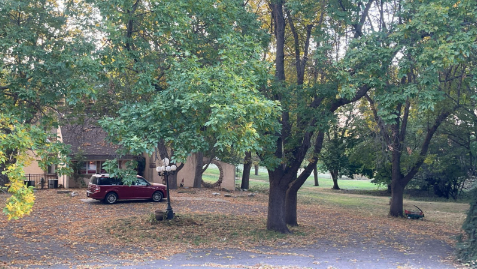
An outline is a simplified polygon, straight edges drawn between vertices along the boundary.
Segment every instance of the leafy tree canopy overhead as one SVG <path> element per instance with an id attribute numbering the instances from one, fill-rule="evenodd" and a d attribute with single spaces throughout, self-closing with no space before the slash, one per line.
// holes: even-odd
<path id="1" fill-rule="evenodd" d="M 66 148 L 57 142 L 56 132 L 50 130 L 56 130 L 61 108 L 56 105 L 64 100 L 69 106 L 83 100 L 83 96 L 92 96 L 93 91 L 89 83 L 100 69 L 93 56 L 94 45 L 91 39 L 86 37 L 81 30 L 87 30 L 88 25 L 83 22 L 80 27 L 77 23 L 87 15 L 88 10 L 81 2 L 48 0 L 36 1 L 23 0 L 19 1 L 0 0 L 0 8 L 0 157 L 0 171 L 9 178 L 11 195 L 3 212 L 10 218 L 20 218 L 31 211 L 34 199 L 32 190 L 23 186 L 24 174 L 23 167 L 29 163 L 34 156 L 40 159 L 40 165 L 45 169 L 48 164 L 67 163 Z M 71 172 L 67 165 L 58 169 L 59 173 Z"/>
<path id="2" fill-rule="evenodd" d="M 210 0 L 201 2 L 181 0 L 177 1 L 118 1 L 113 5 L 107 2 L 97 3 L 104 22 L 103 28 L 108 39 L 105 44 L 103 62 L 109 73 L 109 82 L 103 90 L 113 92 L 118 98 L 119 111 L 101 122 L 113 141 L 120 144 L 131 153 L 153 152 L 159 143 L 164 143 L 174 150 L 174 161 L 184 161 L 191 152 L 240 152 L 260 150 L 263 143 L 271 143 L 273 139 L 260 136 L 261 132 L 276 133 L 278 129 L 277 124 L 278 105 L 274 102 L 266 100 L 256 89 L 267 84 L 267 64 L 260 60 L 265 34 L 261 31 L 254 15 L 248 12 L 243 2 L 234 0 L 220 1 Z"/>

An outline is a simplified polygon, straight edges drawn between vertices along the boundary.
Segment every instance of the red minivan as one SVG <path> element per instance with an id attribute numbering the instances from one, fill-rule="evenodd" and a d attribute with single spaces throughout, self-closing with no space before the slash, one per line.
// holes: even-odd
<path id="1" fill-rule="evenodd" d="M 167 199 L 166 185 L 155 183 L 150 183 L 141 176 L 137 176 L 136 181 L 130 185 L 124 185 L 121 179 L 116 178 L 112 178 L 107 174 L 95 174 L 90 179 L 87 191 L 87 197 L 102 201 L 109 204 L 113 204 L 119 200 L 126 200 L 149 199 L 155 202 L 160 202 L 165 196 Z"/>

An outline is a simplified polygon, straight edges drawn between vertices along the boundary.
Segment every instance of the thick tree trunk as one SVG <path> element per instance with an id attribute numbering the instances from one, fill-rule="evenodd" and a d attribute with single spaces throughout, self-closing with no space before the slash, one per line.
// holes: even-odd
<path id="1" fill-rule="evenodd" d="M 298 226 L 297 217 L 297 190 L 295 190 L 291 188 L 289 188 L 286 193 L 285 216 L 285 220 L 288 225 L 294 226 Z"/>
<path id="2" fill-rule="evenodd" d="M 297 218 L 297 191 L 301 188 L 313 171 L 317 169 L 317 159 L 318 158 L 314 157 L 311 162 L 307 165 L 299 176 L 294 178 L 294 179 L 288 186 L 286 204 L 286 209 L 285 213 L 286 217 L 286 223 L 290 225 L 294 226 L 298 225 Z M 314 152 L 317 156 L 321 152 L 324 136 L 324 132 L 320 131 L 317 136 L 315 141 Z M 300 162 L 303 160 L 302 158 Z M 296 175 L 296 173 L 293 174 Z"/>
<path id="3" fill-rule="evenodd" d="M 195 172 L 193 188 L 201 188 L 202 182 L 202 178 L 203 160 L 203 153 L 198 152 L 197 154 L 196 152 L 196 163 Z"/>
<path id="4" fill-rule="evenodd" d="M 268 210 L 267 225 L 267 229 L 275 231 L 282 233 L 291 233 L 287 226 L 285 220 L 285 205 L 287 189 L 287 185 L 283 186 L 279 184 L 280 180 L 271 180 L 270 184 L 270 188 Z"/>
<path id="5" fill-rule="evenodd" d="M 338 171 L 334 170 L 335 171 L 330 171 L 330 173 L 332 177 L 333 182 L 333 186 L 332 189 L 339 190 L 340 190 L 339 186 L 338 185 Z"/>
<path id="6" fill-rule="evenodd" d="M 177 189 L 178 185 L 177 184 L 177 173 L 173 174 L 175 175 L 170 175 L 168 176 L 169 184 L 169 188 L 172 189 Z"/>
<path id="7" fill-rule="evenodd" d="M 314 186 L 319 186 L 318 175 L 317 164 L 316 162 L 313 170 L 314 178 Z"/>
<path id="8" fill-rule="evenodd" d="M 286 193 L 285 210 L 285 220 L 286 224 L 293 226 L 298 226 L 297 213 L 297 193 L 302 184 L 297 183 L 295 179 L 290 185 L 292 185 L 287 189 Z"/>
<path id="9" fill-rule="evenodd" d="M 251 152 L 246 152 L 245 154 L 242 179 L 241 185 L 241 189 L 249 189 L 249 182 L 251 167 L 252 167 Z"/>
<path id="10" fill-rule="evenodd" d="M 403 197 L 405 185 L 401 183 L 402 179 L 403 178 L 397 178 L 395 179 L 393 178 L 391 186 L 392 191 L 392 195 L 390 207 L 390 212 L 389 214 L 394 217 L 402 217 L 403 215 Z"/>
<path id="11" fill-rule="evenodd" d="M 287 225 L 298 226 L 297 217 L 297 193 L 306 181 L 309 176 L 316 166 L 316 159 L 314 159 L 314 162 L 309 163 L 304 169 L 300 175 L 291 182 L 288 186 L 286 201 L 286 206 L 285 217 Z M 322 140 L 317 140 L 321 144 L 314 150 L 320 150 Z"/>
<path id="12" fill-rule="evenodd" d="M 273 171 L 269 171 L 270 188 L 268 210 L 267 225 L 267 229 L 283 233 L 290 233 L 285 221 L 285 211 L 286 191 L 291 180 L 284 178 L 284 170 L 278 168 L 279 170 Z M 285 54 L 284 50 L 285 46 L 285 17 L 283 13 L 283 8 L 284 0 L 279 0 L 270 2 L 271 13 L 274 26 L 274 33 L 276 40 L 276 45 L 275 49 L 276 53 L 275 64 L 275 78 L 279 88 L 285 81 Z M 286 110 L 282 111 L 282 130 L 280 138 L 277 141 L 276 157 L 281 158 L 283 153 L 282 149 L 283 143 L 288 137 L 290 129 L 289 122 L 289 116 Z"/>
<path id="13" fill-rule="evenodd" d="M 259 165 L 254 165 L 255 175 L 259 175 Z"/>

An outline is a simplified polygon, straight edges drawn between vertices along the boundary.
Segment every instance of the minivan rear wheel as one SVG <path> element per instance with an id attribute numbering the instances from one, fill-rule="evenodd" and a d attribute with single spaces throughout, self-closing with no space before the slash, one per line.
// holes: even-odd
<path id="1" fill-rule="evenodd" d="M 114 204 L 117 200 L 117 194 L 113 192 L 108 193 L 105 197 L 104 202 L 108 204 Z"/>
<path id="2" fill-rule="evenodd" d="M 152 196 L 152 200 L 155 202 L 160 202 L 162 200 L 163 196 L 162 192 L 158 191 L 154 192 Z"/>

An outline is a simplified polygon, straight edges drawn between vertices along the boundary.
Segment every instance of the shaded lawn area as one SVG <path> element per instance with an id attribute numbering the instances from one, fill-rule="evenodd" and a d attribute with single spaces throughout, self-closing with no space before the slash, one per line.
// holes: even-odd
<path id="1" fill-rule="evenodd" d="M 161 259 L 173 254 L 184 252 L 189 249 L 218 249 L 233 248 L 261 253 L 264 246 L 275 250 L 316 245 L 326 241 L 338 247 L 351 247 L 355 242 L 393 248 L 397 251 L 412 254 L 416 242 L 426 243 L 435 240 L 452 245 L 454 241 L 453 236 L 459 233 L 468 205 L 457 203 L 430 202 L 405 200 L 405 208 L 411 208 L 414 203 L 425 211 L 425 220 L 394 219 L 387 216 L 389 198 L 351 194 L 341 191 L 305 186 L 299 194 L 298 215 L 300 226 L 292 228 L 293 234 L 283 235 L 265 230 L 268 196 L 260 192 L 251 197 L 248 192 L 234 192 L 231 197 L 224 197 L 225 192 L 219 191 L 220 195 L 212 195 L 218 190 L 175 190 L 171 191 L 172 203 L 177 218 L 172 221 L 156 222 L 152 216 L 154 210 L 166 208 L 166 202 L 156 203 L 147 201 L 123 202 L 111 205 L 85 199 L 85 190 L 79 190 L 80 195 L 75 197 L 58 193 L 54 190 L 37 191 L 35 210 L 31 215 L 21 220 L 9 221 L 2 215 L 0 219 L 0 239 L 5 247 L 0 259 L 4 264 L 14 266 L 67 264 L 71 265 L 101 263 L 121 259 L 132 263 L 150 259 Z"/>

